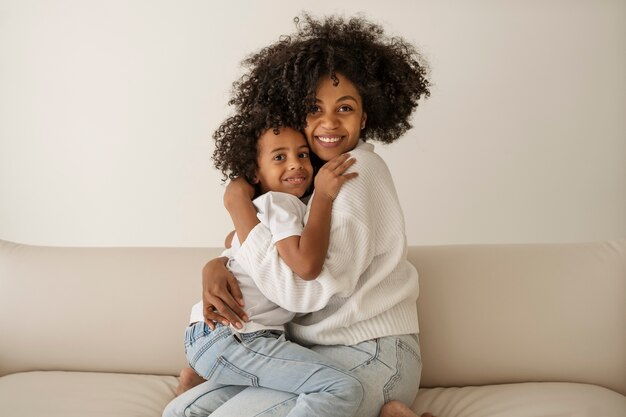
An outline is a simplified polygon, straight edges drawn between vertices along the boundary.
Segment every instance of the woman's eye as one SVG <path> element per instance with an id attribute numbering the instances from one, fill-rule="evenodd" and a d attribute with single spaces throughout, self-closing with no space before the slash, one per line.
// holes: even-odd
<path id="1" fill-rule="evenodd" d="M 312 114 L 318 113 L 322 110 L 321 109 L 319 106 L 313 106 L 309 109 L 309 113 Z"/>
<path id="2" fill-rule="evenodd" d="M 344 106 L 340 106 L 338 110 L 341 112 L 347 112 L 352 111 L 352 107 L 348 105 L 342 105 Z"/>

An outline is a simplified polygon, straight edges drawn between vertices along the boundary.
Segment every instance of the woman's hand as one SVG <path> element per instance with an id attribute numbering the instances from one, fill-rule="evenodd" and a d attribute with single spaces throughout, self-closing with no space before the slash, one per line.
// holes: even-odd
<path id="1" fill-rule="evenodd" d="M 234 276 L 226 267 L 227 257 L 221 257 L 209 261 L 202 270 L 202 282 L 203 290 L 202 294 L 203 306 L 203 314 L 205 321 L 210 328 L 214 330 L 216 321 L 226 326 L 231 324 L 238 328 L 243 328 L 241 320 L 247 321 L 248 317 L 243 309 L 244 303 L 243 297 L 237 281 Z"/>
<path id="2" fill-rule="evenodd" d="M 329 198 L 334 201 L 342 185 L 347 181 L 359 175 L 355 172 L 347 173 L 344 172 L 357 161 L 353 158 L 350 158 L 350 154 L 346 153 L 334 158 L 324 164 L 315 177 L 315 190 L 316 194 Z"/>

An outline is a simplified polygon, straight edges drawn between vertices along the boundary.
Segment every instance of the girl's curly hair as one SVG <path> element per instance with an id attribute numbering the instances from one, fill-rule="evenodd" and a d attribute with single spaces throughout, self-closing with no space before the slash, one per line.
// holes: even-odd
<path id="1" fill-rule="evenodd" d="M 306 125 L 306 118 L 315 103 L 315 92 L 321 77 L 331 77 L 337 85 L 336 73 L 341 73 L 355 84 L 363 100 L 363 108 L 367 115 L 367 123 L 361 134 L 362 138 L 391 143 L 412 127 L 409 120 L 420 98 L 430 96 L 427 65 L 416 49 L 402 38 L 386 36 L 382 27 L 361 17 L 344 18 L 332 16 L 317 20 L 306 13 L 300 18 L 295 18 L 296 32 L 289 36 L 284 36 L 274 43 L 243 60 L 245 74 L 233 84 L 233 91 L 229 105 L 234 105 L 238 115 L 225 120 L 215 133 L 216 147 L 213 158 L 216 165 L 227 177 L 248 176 L 248 170 L 243 168 L 242 154 L 245 144 L 256 143 L 259 133 L 268 128 L 277 129 L 285 125 L 301 131 Z M 253 132 L 257 133 L 255 137 L 245 136 Z"/>

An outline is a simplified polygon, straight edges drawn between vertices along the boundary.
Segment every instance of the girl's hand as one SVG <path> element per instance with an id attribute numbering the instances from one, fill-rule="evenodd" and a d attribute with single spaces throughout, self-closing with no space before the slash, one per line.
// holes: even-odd
<path id="1" fill-rule="evenodd" d="M 241 320 L 247 321 L 248 317 L 243 309 L 244 302 L 242 294 L 237 281 L 234 276 L 226 267 L 226 263 L 228 258 L 224 257 L 214 259 L 208 262 L 203 269 L 202 273 L 203 291 L 202 295 L 203 305 L 203 313 L 206 324 L 214 331 L 216 321 L 226 326 L 231 324 L 238 328 L 243 328 Z"/>
<path id="2" fill-rule="evenodd" d="M 336 157 L 324 164 L 315 177 L 315 193 L 333 200 L 335 199 L 342 185 L 349 180 L 358 176 L 357 172 L 345 173 L 345 171 L 357 161 L 353 158 L 350 158 L 350 154 L 346 153 Z"/>

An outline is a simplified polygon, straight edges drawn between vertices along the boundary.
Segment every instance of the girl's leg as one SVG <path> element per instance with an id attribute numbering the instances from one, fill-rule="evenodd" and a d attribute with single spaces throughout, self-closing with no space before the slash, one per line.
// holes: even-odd
<path id="1" fill-rule="evenodd" d="M 206 381 L 191 368 L 187 367 L 181 370 L 179 377 L 179 385 L 175 388 L 175 393 L 177 396 L 194 387 Z"/>
<path id="2" fill-rule="evenodd" d="M 357 377 L 365 389 L 363 400 L 355 416 L 364 417 L 378 417 L 383 405 L 392 400 L 397 400 L 411 406 L 418 389 L 421 372 L 421 362 L 418 335 L 404 335 L 386 337 L 368 341 L 352 346 L 314 346 L 314 350 L 337 363 Z M 256 388 L 247 388 L 228 401 L 215 412 L 211 417 L 224 417 L 236 415 L 243 417 L 286 417 L 296 403 L 297 395 Z"/>
<path id="3" fill-rule="evenodd" d="M 284 335 L 263 331 L 251 334 L 235 335 L 228 349 L 222 349 L 218 363 L 205 377 L 214 382 L 225 384 L 245 385 L 285 392 L 297 395 L 297 400 L 288 415 L 292 417 L 321 416 L 352 417 L 361 403 L 363 392 L 360 382 L 354 377 L 327 359 L 311 350 L 286 340 Z M 214 416 L 225 415 L 245 415 L 239 411 L 234 414 L 223 414 L 221 409 L 213 414 Z"/>
<path id="4" fill-rule="evenodd" d="M 210 415 L 224 403 L 246 388 L 242 386 L 224 386 L 207 381 L 184 392 L 173 399 L 165 408 L 162 415 L 164 417 L 206 417 Z"/>

